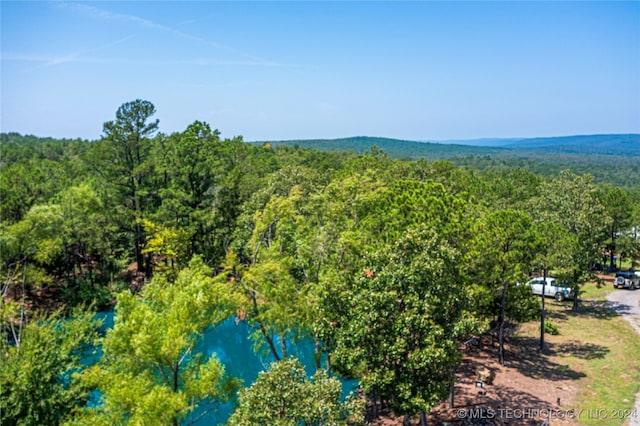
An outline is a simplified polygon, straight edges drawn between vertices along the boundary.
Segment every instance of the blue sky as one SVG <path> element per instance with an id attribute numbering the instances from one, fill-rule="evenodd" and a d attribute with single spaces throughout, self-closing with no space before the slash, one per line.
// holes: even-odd
<path id="1" fill-rule="evenodd" d="M 220 130 L 224 137 L 244 136 L 245 140 L 328 138 L 362 135 L 424 140 L 550 136 L 603 133 L 640 133 L 640 2 L 215 2 L 211 1 L 183 2 L 35 2 L 1 1 L 1 130 L 55 137 L 100 138 L 104 121 L 112 120 L 120 104 L 137 98 L 149 100 L 156 106 L 161 132 L 183 131 L 193 120 L 204 120 Z"/>

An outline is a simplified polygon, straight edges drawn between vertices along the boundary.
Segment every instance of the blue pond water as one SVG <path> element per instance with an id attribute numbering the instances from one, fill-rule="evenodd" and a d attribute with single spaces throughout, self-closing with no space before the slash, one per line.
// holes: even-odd
<path id="1" fill-rule="evenodd" d="M 253 349 L 253 342 L 250 338 L 250 329 L 244 322 L 237 323 L 232 318 L 206 331 L 194 351 L 210 355 L 215 353 L 225 366 L 227 373 L 243 381 L 244 386 L 248 386 L 254 382 L 260 371 L 265 370 L 274 359 L 270 353 L 256 353 Z M 308 374 L 312 375 L 315 371 L 314 344 L 310 341 L 303 341 L 294 345 L 290 343 L 287 346 L 289 355 L 297 357 L 305 366 Z M 209 408 L 209 412 L 196 423 L 202 426 L 224 424 L 233 410 L 233 406 L 229 403 Z M 103 326 L 104 330 L 113 326 L 113 312 L 99 313 L 104 322 Z M 347 394 L 356 388 L 358 382 L 351 380 L 343 381 L 343 395 Z M 193 414 L 193 418 L 198 418 L 200 413 L 196 410 Z"/>

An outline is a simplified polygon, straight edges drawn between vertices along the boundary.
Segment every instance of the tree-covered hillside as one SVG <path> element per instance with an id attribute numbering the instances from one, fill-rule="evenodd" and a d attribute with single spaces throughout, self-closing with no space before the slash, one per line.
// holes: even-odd
<path id="1" fill-rule="evenodd" d="M 223 139 L 210 124 L 196 120 L 179 133 L 163 134 L 152 102 L 137 100 L 123 104 L 103 127 L 103 137 L 96 141 L 44 139 L 3 133 L 0 172 L 0 272 L 3 278 L 0 302 L 0 411 L 3 424 L 186 424 L 193 415 L 235 400 L 231 424 L 363 424 L 365 400 L 382 400 L 398 415 L 425 421 L 427 413 L 448 395 L 453 372 L 461 360 L 460 344 L 485 332 L 497 338 L 501 363 L 509 354 L 504 338 L 509 327 L 540 315 L 539 302 L 522 282 L 531 274 L 551 271 L 578 292 L 596 267 L 639 257 L 640 243 L 631 230 L 640 226 L 640 194 L 617 180 L 637 178 L 639 168 L 625 167 L 598 182 L 581 170 L 558 170 L 568 164 L 539 157 L 512 157 L 497 149 L 478 157 L 475 148 L 399 142 L 401 150 L 393 151 L 396 141 L 357 137 L 339 151 L 276 143 L 248 144 L 239 137 Z M 247 324 L 258 351 L 265 350 L 275 360 L 254 383 L 241 383 L 230 375 L 216 354 L 196 351 L 204 332 L 227 320 Z M 291 346 L 302 339 L 313 345 L 316 374 L 308 378 L 291 355 Z M 115 326 L 100 334 L 89 311 L 113 306 Z M 359 395 L 342 401 L 337 377 L 356 379 L 362 389 Z M 606 157 L 582 158 L 570 164 L 586 168 Z M 460 150 L 450 162 L 435 154 L 440 149 Z"/>
<path id="2" fill-rule="evenodd" d="M 533 150 L 545 152 L 569 152 L 587 155 L 594 154 L 624 156 L 640 156 L 640 134 L 606 134 L 604 135 L 585 135 L 539 138 L 529 138 L 523 139 L 506 144 L 503 147 L 522 150 Z"/>
<path id="3" fill-rule="evenodd" d="M 324 140 L 300 140 L 267 142 L 272 146 L 299 146 L 318 150 L 347 151 L 362 154 L 375 146 L 394 158 L 415 160 L 421 158 L 431 160 L 445 159 L 455 164 L 483 169 L 491 167 L 525 168 L 535 173 L 550 177 L 565 169 L 571 169 L 578 173 L 588 173 L 593 175 L 596 182 L 601 183 L 606 182 L 636 191 L 640 188 L 640 134 L 621 134 L 619 135 L 596 135 L 547 138 L 511 139 L 498 140 L 492 139 L 465 141 L 461 140 L 454 143 L 434 143 L 371 137 L 358 137 Z M 266 142 L 255 142 L 260 145 Z M 463 145 L 469 143 L 474 145 Z"/>
<path id="4" fill-rule="evenodd" d="M 272 146 L 279 146 L 283 145 L 296 146 L 318 150 L 341 151 L 349 151 L 360 154 L 370 150 L 373 145 L 395 158 L 404 159 L 414 159 L 422 158 L 433 160 L 461 156 L 498 154 L 504 149 L 487 147 L 476 147 L 461 145 L 450 145 L 377 137 L 359 136 L 355 137 L 332 139 L 274 141 L 265 142 Z M 264 142 L 252 142 L 259 145 L 266 143 Z"/>

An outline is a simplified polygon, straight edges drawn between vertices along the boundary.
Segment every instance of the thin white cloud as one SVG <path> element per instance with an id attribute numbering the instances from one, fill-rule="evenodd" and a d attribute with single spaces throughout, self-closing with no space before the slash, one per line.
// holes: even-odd
<path id="1" fill-rule="evenodd" d="M 130 40 L 134 36 L 128 36 L 106 44 L 92 48 L 58 55 L 50 54 L 34 54 L 26 53 L 2 52 L 0 58 L 3 61 L 35 62 L 42 66 L 52 66 L 72 62 L 82 62 L 103 63 L 107 62 L 106 60 L 92 57 L 88 57 L 88 55 L 116 46 Z"/>
<path id="2" fill-rule="evenodd" d="M 133 38 L 133 36 L 128 36 L 110 43 L 93 48 L 74 52 L 66 55 L 55 58 L 43 64 L 45 66 L 59 65 L 60 64 L 70 62 L 75 62 L 84 57 L 93 53 L 101 51 L 118 45 L 124 43 L 129 40 Z M 87 61 L 98 62 L 98 60 L 87 58 Z"/>
<path id="3" fill-rule="evenodd" d="M 330 112 L 334 111 L 338 109 L 337 105 L 330 103 L 322 102 L 317 105 L 318 110 L 319 109 L 325 112 Z"/>
<path id="4" fill-rule="evenodd" d="M 201 58 L 178 60 L 159 60 L 143 61 L 138 59 L 134 60 L 112 59 L 83 56 L 88 53 L 96 51 L 100 49 L 93 49 L 79 52 L 58 55 L 36 54 L 8 52 L 3 52 L 0 56 L 0 60 L 4 62 L 12 61 L 19 62 L 37 62 L 39 67 L 45 67 L 69 63 L 95 63 L 108 64 L 131 65 L 164 66 L 184 65 L 197 66 L 235 66 L 258 67 L 296 67 L 293 65 L 284 64 L 273 62 L 270 63 L 261 61 L 239 60 L 226 60 Z"/>
<path id="5" fill-rule="evenodd" d="M 256 56 L 226 45 L 200 37 L 189 34 L 169 26 L 157 23 L 150 20 L 133 15 L 127 14 L 114 13 L 97 7 L 84 4 L 63 2 L 58 4 L 62 7 L 72 9 L 88 17 L 108 22 L 120 22 L 132 24 L 141 27 L 154 29 L 168 33 L 178 38 L 195 42 L 217 49 L 223 50 L 237 55 L 245 59 L 239 61 L 227 61 L 228 64 L 242 64 L 269 66 L 290 66 Z M 188 23 L 191 21 L 184 21 Z"/>
<path id="6" fill-rule="evenodd" d="M 198 19 L 187 19 L 189 20 L 182 21 L 177 23 L 176 25 L 180 26 L 189 25 L 195 23 L 199 21 Z"/>
<path id="7" fill-rule="evenodd" d="M 221 65 L 230 65 L 251 66 L 274 67 L 283 67 L 294 68 L 298 66 L 294 65 L 275 62 L 256 60 L 229 60 L 205 58 L 193 58 L 189 59 L 162 61 L 154 62 L 166 65 L 191 65 L 198 66 Z"/>
<path id="8" fill-rule="evenodd" d="M 264 84 L 264 82 L 257 80 L 242 80 L 238 81 L 231 81 L 224 83 L 218 83 L 214 84 L 208 83 L 205 84 L 201 83 L 194 83 L 190 82 L 186 83 L 179 83 L 175 86 L 187 90 L 197 89 L 198 90 L 214 90 L 230 88 L 241 87 L 254 86 Z"/>
<path id="9" fill-rule="evenodd" d="M 186 26 L 199 22 L 201 22 L 210 18 L 216 15 L 210 14 L 208 15 L 202 16 L 197 18 L 189 19 L 176 23 L 177 26 Z"/>

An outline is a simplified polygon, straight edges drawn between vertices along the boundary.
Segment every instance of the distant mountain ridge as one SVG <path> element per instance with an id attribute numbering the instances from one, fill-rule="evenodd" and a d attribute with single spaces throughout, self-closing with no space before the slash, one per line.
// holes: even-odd
<path id="1" fill-rule="evenodd" d="M 558 137 L 536 138 L 524 139 L 504 146 L 508 148 L 520 151 L 547 153 L 562 153 L 588 155 L 596 154 L 601 155 L 640 156 L 640 134 L 606 134 L 604 135 L 585 135 Z"/>
<path id="2" fill-rule="evenodd" d="M 451 145 L 481 146 L 484 147 L 503 147 L 516 142 L 524 140 L 524 138 L 481 138 L 479 139 L 462 139 L 440 140 L 418 140 L 418 142 L 424 142 Z"/>
<path id="3" fill-rule="evenodd" d="M 488 138 L 461 140 L 424 140 L 424 142 L 429 142 L 443 144 L 450 144 L 476 146 L 499 147 L 514 149 L 527 148 L 534 148 L 568 146 L 584 146 L 603 148 L 610 148 L 614 145 L 619 146 L 628 147 L 636 151 L 640 144 L 640 134 L 596 134 L 592 135 L 578 135 L 546 137 L 520 138 Z"/>
<path id="4" fill-rule="evenodd" d="M 360 154 L 369 150 L 372 146 L 376 146 L 392 157 L 413 159 L 422 158 L 433 160 L 442 158 L 475 156 L 497 154 L 508 150 L 496 147 L 480 147 L 464 145 L 449 145 L 434 143 L 378 137 L 362 136 L 333 139 L 319 139 L 272 141 L 262 141 L 250 142 L 254 144 L 268 143 L 272 146 L 286 145 L 319 150 L 340 151 L 350 151 Z"/>
<path id="5" fill-rule="evenodd" d="M 599 134 L 595 135 L 579 135 L 571 136 L 549 137 L 527 138 L 516 140 L 503 146 L 513 148 L 551 147 L 552 146 L 581 146 L 600 147 L 607 148 L 613 145 L 618 145 L 636 149 L 640 149 L 640 134 Z"/>
<path id="6" fill-rule="evenodd" d="M 532 153 L 547 154 L 603 155 L 608 156 L 640 157 L 640 134 L 601 134 L 597 135 L 584 135 L 530 138 L 490 138 L 466 140 L 426 141 L 416 141 L 377 137 L 361 136 L 333 139 L 320 139 L 269 141 L 272 146 L 283 145 L 296 145 L 302 147 L 323 150 L 342 150 L 360 153 L 367 151 L 370 147 L 375 145 L 393 157 L 400 158 L 425 158 L 429 159 L 503 154 L 507 153 L 518 154 L 528 154 Z M 258 144 L 263 142 L 252 142 Z"/>

